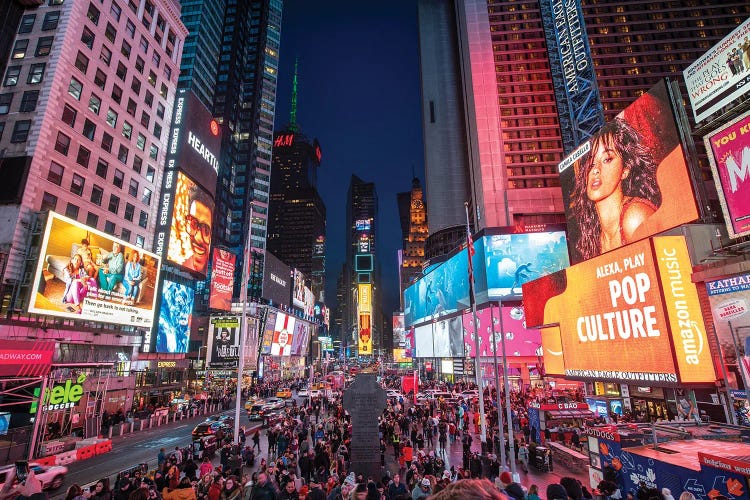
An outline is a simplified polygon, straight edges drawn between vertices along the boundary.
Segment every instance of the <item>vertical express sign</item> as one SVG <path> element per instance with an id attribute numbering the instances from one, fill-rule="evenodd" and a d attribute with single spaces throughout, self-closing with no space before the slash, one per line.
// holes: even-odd
<path id="1" fill-rule="evenodd" d="M 595 71 L 585 28 L 585 24 L 579 0 L 541 0 L 540 5 L 557 105 L 564 150 L 566 155 L 594 134 L 604 123 L 604 116 L 599 95 Z"/>

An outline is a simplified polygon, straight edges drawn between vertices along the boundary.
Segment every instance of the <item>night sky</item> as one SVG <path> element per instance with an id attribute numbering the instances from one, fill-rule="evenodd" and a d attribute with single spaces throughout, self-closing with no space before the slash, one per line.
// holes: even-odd
<path id="1" fill-rule="evenodd" d="M 396 193 L 411 190 L 412 169 L 423 180 L 423 159 L 419 79 L 417 19 L 416 2 L 400 0 L 380 0 L 373 2 L 284 0 L 279 79 L 277 89 L 276 130 L 288 125 L 294 63 L 296 56 L 299 60 L 297 124 L 309 138 L 318 138 L 322 151 L 322 165 L 319 171 L 318 188 L 327 208 L 327 249 L 326 302 L 330 307 L 336 303 L 336 280 L 345 259 L 345 220 L 347 190 L 352 173 L 376 185 L 379 205 L 379 218 L 377 258 L 381 266 L 383 292 L 386 315 L 399 307 L 397 251 L 402 245 Z"/>

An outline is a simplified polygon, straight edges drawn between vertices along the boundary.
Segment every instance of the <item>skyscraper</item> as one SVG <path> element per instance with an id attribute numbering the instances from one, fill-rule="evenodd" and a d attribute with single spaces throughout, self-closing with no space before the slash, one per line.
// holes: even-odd
<path id="1" fill-rule="evenodd" d="M 414 278 L 420 276 L 425 257 L 424 246 L 428 233 L 428 225 L 422 187 L 418 178 L 413 178 L 411 191 L 398 194 L 400 216 L 402 223 L 402 260 L 400 272 L 400 297 L 403 297 L 403 292 L 411 283 Z"/>

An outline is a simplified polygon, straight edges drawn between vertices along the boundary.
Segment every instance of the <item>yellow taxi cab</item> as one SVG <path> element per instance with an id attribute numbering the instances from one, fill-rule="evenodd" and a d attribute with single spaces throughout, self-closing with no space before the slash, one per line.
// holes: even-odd
<path id="1" fill-rule="evenodd" d="M 255 405 L 257 405 L 259 401 L 259 398 L 253 397 L 249 397 L 245 404 L 245 410 L 248 411 Z"/>
<path id="2" fill-rule="evenodd" d="M 292 394 L 291 389 L 287 387 L 282 387 L 284 388 L 279 388 L 276 393 L 276 397 L 279 398 L 291 398 Z"/>

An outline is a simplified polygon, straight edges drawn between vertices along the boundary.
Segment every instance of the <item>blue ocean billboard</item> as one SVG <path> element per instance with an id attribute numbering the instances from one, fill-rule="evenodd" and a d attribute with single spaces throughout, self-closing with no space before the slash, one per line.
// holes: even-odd
<path id="1" fill-rule="evenodd" d="M 190 328 L 194 303 L 195 291 L 192 287 L 165 279 L 163 285 L 157 331 L 156 347 L 155 352 L 160 353 L 187 353 L 190 335 Z"/>

